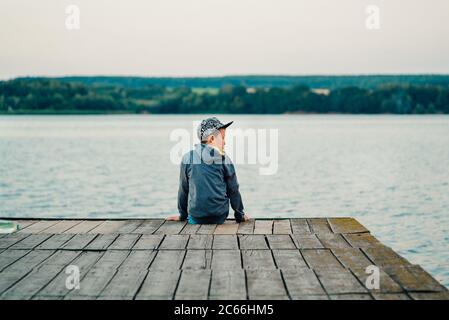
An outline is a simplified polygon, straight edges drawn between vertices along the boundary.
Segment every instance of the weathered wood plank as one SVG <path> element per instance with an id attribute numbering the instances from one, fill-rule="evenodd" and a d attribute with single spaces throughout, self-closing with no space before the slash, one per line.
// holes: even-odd
<path id="1" fill-rule="evenodd" d="M 246 299 L 246 292 L 245 275 L 244 270 L 240 269 L 234 270 L 212 270 L 212 273 L 210 289 L 209 299 L 218 300 L 242 300 Z"/>
<path id="2" fill-rule="evenodd" d="M 302 299 L 306 296 L 311 295 L 324 295 L 326 294 L 314 272 L 310 269 L 306 268 L 298 268 L 294 269 L 282 269 L 282 274 L 288 291 L 292 299 L 297 300 Z"/>
<path id="3" fill-rule="evenodd" d="M 209 269 L 211 268 L 212 260 L 212 250 L 208 249 L 206 250 L 187 250 L 184 261 L 182 267 L 182 269 Z"/>
<path id="4" fill-rule="evenodd" d="M 208 234 L 202 235 L 197 235 L 190 235 L 190 237 L 187 248 L 190 249 L 211 249 L 212 247 L 213 240 L 213 236 Z"/>
<path id="5" fill-rule="evenodd" d="M 158 234 L 175 235 L 180 233 L 186 223 L 186 221 L 169 221 L 167 220 L 153 233 Z"/>
<path id="6" fill-rule="evenodd" d="M 375 300 L 411 300 L 409 296 L 407 294 L 403 293 L 374 293 L 372 294 Z"/>
<path id="7" fill-rule="evenodd" d="M 29 234 L 31 235 L 10 247 L 10 249 L 20 249 L 29 250 L 33 249 L 42 243 L 46 240 L 52 236 L 49 234 Z"/>
<path id="8" fill-rule="evenodd" d="M 146 276 L 149 270 L 143 269 L 138 269 L 120 268 L 111 280 L 102 291 L 97 299 L 132 300 L 136 294 L 139 288 Z"/>
<path id="9" fill-rule="evenodd" d="M 366 228 L 353 218 L 347 217 L 345 217 L 341 218 L 328 218 L 329 224 L 334 233 L 343 233 L 347 234 L 360 233 L 364 233 L 369 232 Z"/>
<path id="10" fill-rule="evenodd" d="M 291 236 L 294 243 L 298 249 L 318 249 L 323 248 L 322 244 L 321 243 L 318 239 L 316 235 L 312 234 L 308 235 L 298 234 L 292 234 Z"/>
<path id="11" fill-rule="evenodd" d="M 199 229 L 198 228 L 197 234 L 213 234 L 217 226 L 217 224 L 202 224 Z"/>
<path id="12" fill-rule="evenodd" d="M 241 269 L 242 265 L 241 254 L 239 250 L 214 250 L 212 256 L 212 270 L 230 270 Z"/>
<path id="13" fill-rule="evenodd" d="M 296 247 L 290 236 L 291 235 L 283 234 L 278 234 L 274 235 L 267 235 L 266 237 L 268 241 L 270 249 L 296 249 Z"/>
<path id="14" fill-rule="evenodd" d="M 328 222 L 326 218 L 309 218 L 311 219 L 307 219 L 309 225 L 312 232 L 318 234 L 323 234 L 332 233 L 332 231 L 329 226 Z"/>
<path id="15" fill-rule="evenodd" d="M 186 250 L 158 250 L 157 254 L 150 267 L 151 270 L 169 270 L 180 269 L 184 259 L 185 254 Z"/>
<path id="16" fill-rule="evenodd" d="M 131 269 L 140 270 L 147 270 L 154 259 L 156 255 L 156 251 L 154 250 L 134 250 L 130 252 L 130 253 L 123 262 L 120 266 L 119 268 L 123 268 L 131 270 Z"/>
<path id="17" fill-rule="evenodd" d="M 18 233 L 39 233 L 61 221 L 57 220 L 42 220 L 33 224 L 26 228 L 19 230 Z"/>
<path id="18" fill-rule="evenodd" d="M 178 283 L 181 271 L 179 270 L 153 270 L 151 268 L 139 291 L 137 294 L 136 299 L 139 300 L 160 299 L 169 300 L 173 299 L 174 294 Z"/>
<path id="19" fill-rule="evenodd" d="M 65 231 L 64 233 L 75 234 L 85 234 L 87 233 L 102 223 L 104 221 L 98 220 L 84 220 L 72 227 Z"/>
<path id="20" fill-rule="evenodd" d="M 299 250 L 295 249 L 296 250 L 279 250 L 275 249 L 277 250 L 272 250 L 275 262 L 277 267 L 283 269 L 298 268 L 302 268 L 307 267 L 307 266 Z"/>
<path id="21" fill-rule="evenodd" d="M 288 295 L 286 290 L 279 270 L 247 270 L 246 272 L 248 289 L 248 293 L 249 299 L 288 299 Z"/>
<path id="22" fill-rule="evenodd" d="M 30 269 L 25 269 L 23 268 L 18 270 L 10 269 L 2 272 L 0 278 L 0 298 L 3 293 L 12 287 L 27 275 L 30 271 Z"/>
<path id="23" fill-rule="evenodd" d="M 357 279 L 346 269 L 342 268 L 318 268 L 320 269 L 315 269 L 315 271 L 326 292 L 331 295 L 332 294 L 360 293 L 366 293 L 367 289 L 359 283 Z"/>
<path id="24" fill-rule="evenodd" d="M 236 235 L 231 235 L 225 234 L 227 235 L 221 234 L 215 234 L 213 237 L 213 247 L 211 247 L 215 250 L 228 249 L 239 249 L 238 241 Z"/>
<path id="25" fill-rule="evenodd" d="M 256 234 L 272 234 L 273 232 L 273 220 L 255 220 L 255 224 L 253 233 Z"/>
<path id="26" fill-rule="evenodd" d="M 349 248 L 351 247 L 349 243 L 343 238 L 341 234 L 318 234 L 317 236 L 324 248 Z"/>
<path id="27" fill-rule="evenodd" d="M 117 233 L 121 234 L 134 233 L 136 229 L 140 227 L 144 222 L 144 220 L 127 220 L 125 224 L 120 227 L 116 232 Z"/>
<path id="28" fill-rule="evenodd" d="M 175 300 L 193 299 L 197 300 L 207 299 L 208 295 L 210 279 L 211 279 L 211 269 L 204 269 L 202 270 L 183 270 L 181 274 L 180 280 L 175 294 Z"/>
<path id="29" fill-rule="evenodd" d="M 43 250 L 56 250 L 60 248 L 74 236 L 75 235 L 69 234 L 53 234 L 46 240 L 37 246 L 36 249 Z"/>
<path id="30" fill-rule="evenodd" d="M 443 291 L 445 292 L 411 292 L 409 293 L 413 300 L 449 300 L 449 292 L 447 291 Z"/>
<path id="31" fill-rule="evenodd" d="M 330 250 L 326 249 L 305 249 L 300 251 L 301 252 L 305 260 L 310 267 L 314 269 L 325 268 L 343 268 L 339 261 L 335 257 Z"/>
<path id="32" fill-rule="evenodd" d="M 117 233 L 117 231 L 125 225 L 126 221 L 122 220 L 107 220 L 97 226 L 89 231 L 89 233 L 104 234 L 108 234 Z"/>
<path id="33" fill-rule="evenodd" d="M 234 235 L 237 233 L 239 226 L 239 224 L 234 220 L 228 220 L 223 223 L 224 224 L 217 225 L 216 230 L 215 228 L 214 234 Z"/>
<path id="34" fill-rule="evenodd" d="M 424 291 L 431 292 L 442 292 L 448 290 L 443 286 L 435 279 L 431 276 L 418 265 L 411 265 L 403 266 L 397 265 L 391 266 L 391 265 L 382 268 L 390 277 L 398 283 L 407 291 L 420 292 Z"/>
<path id="35" fill-rule="evenodd" d="M 267 249 L 269 248 L 265 239 L 265 235 L 239 235 L 239 240 L 240 248 L 243 249 L 249 249 L 253 250 L 254 249 Z"/>
<path id="36" fill-rule="evenodd" d="M 133 233 L 146 234 L 152 234 L 161 227 L 161 226 L 164 222 L 164 220 L 162 219 L 153 219 L 151 220 L 146 220 L 141 224 L 133 231 L 132 230 Z"/>
<path id="37" fill-rule="evenodd" d="M 292 232 L 291 224 L 289 219 L 284 219 L 286 220 L 274 220 L 273 227 L 273 234 L 291 234 Z"/>
<path id="38" fill-rule="evenodd" d="M 0 253 L 0 272 L 7 267 L 19 259 L 26 255 L 26 254 L 30 252 L 26 250 L 17 250 L 9 249 L 11 250 L 6 250 Z M 0 276 L 1 278 L 1 273 Z"/>
<path id="39" fill-rule="evenodd" d="M 120 234 L 116 239 L 108 248 L 108 250 L 130 250 L 138 240 L 140 236 L 139 234 Z"/>
<path id="40" fill-rule="evenodd" d="M 373 300 L 373 298 L 368 294 L 340 294 L 338 295 L 329 295 L 331 301 L 332 300 Z"/>
<path id="41" fill-rule="evenodd" d="M 364 248 L 376 246 L 380 246 L 381 244 L 378 239 L 375 238 L 375 237 L 368 233 L 363 233 L 361 234 L 344 234 L 343 236 L 353 247 L 360 248 Z"/>
<path id="42" fill-rule="evenodd" d="M 306 235 L 310 235 L 311 233 L 311 231 L 307 221 L 307 219 L 303 218 L 292 218 L 294 219 L 290 219 L 290 220 L 292 231 L 293 234 Z"/>
<path id="43" fill-rule="evenodd" d="M 160 245 L 160 249 L 166 250 L 173 249 L 177 250 L 184 249 L 185 249 L 189 240 L 190 235 L 180 234 L 169 234 L 164 237 L 164 238 L 161 244 Z"/>
<path id="44" fill-rule="evenodd" d="M 331 250 L 340 262 L 347 268 L 365 268 L 374 264 L 357 248 L 335 248 Z"/>
<path id="45" fill-rule="evenodd" d="M 79 224 L 82 221 L 76 220 L 62 220 L 45 229 L 41 231 L 41 233 L 45 233 L 56 234 L 62 233 Z"/>
<path id="46" fill-rule="evenodd" d="M 105 250 L 117 239 L 118 235 L 119 234 L 99 234 L 96 238 L 85 247 L 85 250 L 94 250 L 98 251 L 101 250 Z"/>
<path id="47" fill-rule="evenodd" d="M 367 255 L 370 259 L 372 261 L 378 266 L 384 267 L 392 265 L 392 266 L 396 265 L 400 266 L 409 265 L 411 264 L 404 258 L 399 255 L 390 248 L 382 245 L 383 246 L 377 246 L 373 247 L 363 248 L 362 249 Z"/>
<path id="48" fill-rule="evenodd" d="M 94 234 L 86 234 L 82 233 L 84 234 L 76 234 L 67 242 L 61 247 L 61 249 L 68 250 L 82 250 L 97 236 Z"/>
<path id="49" fill-rule="evenodd" d="M 241 250 L 243 262 L 244 269 L 255 269 L 262 270 L 267 269 L 271 270 L 272 269 L 277 269 L 272 256 L 271 250 Z"/>
<path id="50" fill-rule="evenodd" d="M 34 250 L 30 251 L 26 251 L 29 252 L 21 258 L 17 260 L 12 264 L 11 264 L 2 271 L 5 272 L 11 270 L 20 271 L 22 270 L 29 271 L 37 266 L 47 259 L 56 252 L 55 251 L 49 250 Z"/>
<path id="51" fill-rule="evenodd" d="M 133 248 L 133 250 L 153 250 L 158 248 L 164 237 L 164 235 L 143 234 L 136 243 Z"/>
<path id="52" fill-rule="evenodd" d="M 397 283 L 383 270 L 379 268 L 379 289 L 367 289 L 373 293 L 399 293 L 403 292 L 401 286 Z M 366 286 L 367 280 L 371 273 L 366 271 L 366 267 L 351 267 L 351 270 L 355 276 L 359 279 L 360 282 Z"/>
<path id="53" fill-rule="evenodd" d="M 194 224 L 186 223 L 184 227 L 181 231 L 180 234 L 188 234 L 192 235 L 197 233 L 197 232 L 201 226 L 200 224 Z"/>
<path id="54" fill-rule="evenodd" d="M 14 234 L 9 234 L 1 238 L 0 239 L 0 250 L 2 249 L 6 249 L 12 246 L 30 236 L 30 234 L 22 233 L 12 233 Z"/>
<path id="55" fill-rule="evenodd" d="M 237 234 L 253 234 L 254 231 L 255 221 L 256 220 L 252 219 L 247 221 L 239 223 Z"/>

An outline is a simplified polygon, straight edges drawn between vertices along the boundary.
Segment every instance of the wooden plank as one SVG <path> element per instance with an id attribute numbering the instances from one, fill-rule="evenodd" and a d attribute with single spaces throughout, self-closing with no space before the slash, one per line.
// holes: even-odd
<path id="1" fill-rule="evenodd" d="M 293 218 L 295 219 L 290 219 L 290 220 L 292 231 L 293 234 L 306 235 L 310 235 L 311 233 L 311 231 L 308 224 L 307 219 L 303 218 Z"/>
<path id="2" fill-rule="evenodd" d="M 164 235 L 143 234 L 136 243 L 133 248 L 133 250 L 153 250 L 158 248 L 164 237 Z"/>
<path id="3" fill-rule="evenodd" d="M 30 252 L 26 250 L 17 250 L 9 249 L 11 250 L 6 250 L 1 253 L 0 254 L 0 272 L 8 266 L 12 264 L 19 259 L 26 255 L 26 254 Z M 1 273 L 0 273 L 0 277 L 1 277 Z"/>
<path id="4" fill-rule="evenodd" d="M 375 300 L 411 300 L 409 296 L 407 294 L 403 293 L 374 293 L 372 294 Z"/>
<path id="5" fill-rule="evenodd" d="M 195 235 L 190 235 L 190 237 L 187 248 L 190 249 L 210 249 L 212 248 L 213 236 L 208 234 L 202 235 L 197 235 L 199 234 Z"/>
<path id="6" fill-rule="evenodd" d="M 217 226 L 217 224 L 202 224 L 199 229 L 198 228 L 197 234 L 213 234 Z"/>
<path id="7" fill-rule="evenodd" d="M 291 224 L 289 219 L 284 219 L 286 220 L 275 220 L 273 226 L 273 234 L 291 234 L 292 232 Z"/>
<path id="8" fill-rule="evenodd" d="M 330 226 L 334 233 L 342 233 L 349 234 L 360 233 L 364 233 L 369 232 L 369 230 L 359 223 L 356 219 L 348 217 L 343 217 L 339 218 L 329 218 L 328 221 Z"/>
<path id="9" fill-rule="evenodd" d="M 130 250 L 138 240 L 140 236 L 139 234 L 120 234 L 116 239 L 108 248 L 108 250 Z"/>
<path id="10" fill-rule="evenodd" d="M 302 255 L 309 266 L 314 269 L 325 268 L 337 268 L 339 267 L 343 268 L 339 261 L 335 257 L 330 250 L 326 249 L 306 249 L 301 251 Z"/>
<path id="11" fill-rule="evenodd" d="M 56 252 L 49 250 L 34 250 L 29 252 L 21 258 L 17 260 L 12 264 L 11 264 L 2 271 L 5 272 L 11 270 L 21 271 L 22 270 L 29 271 L 37 266 L 50 257 L 50 256 Z"/>
<path id="12" fill-rule="evenodd" d="M 174 294 L 179 280 L 180 274 L 180 270 L 153 270 L 151 268 L 140 289 L 137 294 L 136 299 L 139 300 L 156 299 L 160 300 L 162 299 L 169 300 L 173 299 Z"/>
<path id="13" fill-rule="evenodd" d="M 265 239 L 265 235 L 239 235 L 239 240 L 240 248 L 243 249 L 249 249 L 253 250 L 254 249 L 267 249 L 269 248 Z"/>
<path id="14" fill-rule="evenodd" d="M 104 221 L 98 220 L 84 220 L 64 232 L 64 233 L 75 234 L 85 234 L 96 227 Z"/>
<path id="15" fill-rule="evenodd" d="M 134 230 L 133 233 L 146 234 L 153 234 L 164 222 L 164 220 L 162 219 L 150 219 L 152 220 L 147 220 L 143 221 L 143 223 Z"/>
<path id="16" fill-rule="evenodd" d="M 59 222 L 59 220 L 42 220 L 35 223 L 24 229 L 17 231 L 20 233 L 39 233 L 52 226 Z"/>
<path id="17" fill-rule="evenodd" d="M 84 250 L 94 250 L 98 251 L 101 250 L 105 250 L 115 241 L 118 236 L 118 234 L 99 234 L 95 239 L 86 246 Z"/>
<path id="18" fill-rule="evenodd" d="M 3 293 L 13 286 L 26 276 L 30 271 L 32 269 L 18 269 L 20 270 L 9 269 L 9 270 L 2 272 L 0 278 L 0 299 L 1 297 L 2 292 Z"/>
<path id="19" fill-rule="evenodd" d="M 320 241 L 323 245 L 324 248 L 351 248 L 351 247 L 347 241 L 343 238 L 341 234 L 318 234 L 317 236 Z"/>
<path id="20" fill-rule="evenodd" d="M 298 249 L 319 249 L 324 247 L 322 245 L 315 234 L 306 235 L 300 234 L 292 234 L 291 236 L 294 243 Z"/>
<path id="21" fill-rule="evenodd" d="M 241 269 L 242 265 L 241 254 L 239 250 L 214 250 L 212 256 L 212 263 L 211 268 L 214 270 L 232 270 Z"/>
<path id="22" fill-rule="evenodd" d="M 365 268 L 373 264 L 362 252 L 359 248 L 339 248 L 331 250 L 340 262 L 347 268 Z"/>
<path id="23" fill-rule="evenodd" d="M 128 300 L 132 300 L 136 294 L 147 274 L 149 270 L 143 269 L 138 269 L 120 268 L 118 272 L 114 276 L 99 295 L 98 299 Z"/>
<path id="24" fill-rule="evenodd" d="M 175 235 L 180 233 L 186 223 L 186 221 L 169 221 L 167 220 L 153 233 L 158 234 Z"/>
<path id="25" fill-rule="evenodd" d="M 74 291 L 78 290 L 75 288 L 69 290 L 66 286 L 67 275 L 65 272 L 61 272 L 40 291 L 32 298 L 49 299 L 61 299 L 73 290 Z M 100 259 L 104 252 L 83 251 L 77 258 L 71 262 L 71 264 L 77 266 L 80 272 L 81 280 L 91 267 Z"/>
<path id="26" fill-rule="evenodd" d="M 126 221 L 120 220 L 107 220 L 100 224 L 96 227 L 89 231 L 89 233 L 104 234 L 108 234 L 117 233 L 117 231 L 125 225 Z"/>
<path id="27" fill-rule="evenodd" d="M 74 236 L 71 234 L 53 234 L 46 240 L 42 243 L 37 246 L 36 249 L 43 250 L 56 250 L 60 248 Z"/>
<path id="28" fill-rule="evenodd" d="M 257 234 L 272 234 L 273 232 L 273 220 L 255 220 L 254 232 L 252 233 Z"/>
<path id="29" fill-rule="evenodd" d="M 253 234 L 254 231 L 255 221 L 254 219 L 250 219 L 249 221 L 241 222 L 240 221 L 237 233 L 238 234 Z"/>
<path id="30" fill-rule="evenodd" d="M 239 249 L 238 241 L 236 235 L 224 234 L 217 234 L 213 236 L 213 250 L 230 249 Z"/>
<path id="31" fill-rule="evenodd" d="M 268 235 L 266 236 L 269 244 L 270 249 L 296 249 L 296 247 L 291 238 L 290 235 L 284 234 L 275 234 L 277 235 L 272 234 L 274 235 Z"/>
<path id="32" fill-rule="evenodd" d="M 368 294 L 341 294 L 339 295 L 329 295 L 331 301 L 332 300 L 373 300 L 373 298 Z"/>
<path id="33" fill-rule="evenodd" d="M 17 229 L 22 230 L 38 222 L 38 220 L 15 220 L 19 227 L 19 228 Z M 13 219 L 12 221 L 14 221 Z"/>
<path id="34" fill-rule="evenodd" d="M 244 269 L 256 269 L 260 270 L 271 269 L 277 269 L 275 264 L 270 250 L 241 250 L 243 265 Z"/>
<path id="35" fill-rule="evenodd" d="M 185 250 L 158 250 L 157 254 L 150 267 L 151 270 L 171 270 L 180 269 L 184 259 L 185 254 Z"/>
<path id="36" fill-rule="evenodd" d="M 442 292 L 448 290 L 443 286 L 435 279 L 431 276 L 418 265 L 409 265 L 405 266 L 395 265 L 393 266 L 387 266 L 382 268 L 390 277 L 398 283 L 407 291 L 422 292 L 422 291 L 433 292 Z"/>
<path id="37" fill-rule="evenodd" d="M 63 268 L 76 258 L 76 257 L 80 255 L 81 251 L 71 251 L 57 250 L 56 252 L 47 259 L 40 264 L 38 268 L 44 267 L 53 266 L 57 267 L 61 269 Z"/>
<path id="38" fill-rule="evenodd" d="M 449 292 L 445 291 L 443 292 L 411 292 L 409 293 L 413 300 L 449 300 Z"/>
<path id="39" fill-rule="evenodd" d="M 116 232 L 117 233 L 121 234 L 134 233 L 134 231 L 144 223 L 144 220 L 127 220 L 125 224 L 120 227 Z"/>
<path id="40" fill-rule="evenodd" d="M 52 236 L 49 234 L 29 234 L 31 235 L 10 247 L 12 249 L 20 249 L 29 250 L 33 249 L 42 243 L 46 240 Z"/>
<path id="41" fill-rule="evenodd" d="M 177 234 L 169 234 L 164 237 L 164 238 L 159 248 L 165 250 L 174 249 L 176 250 L 185 249 L 189 240 L 190 235 L 186 235 L 182 234 L 183 235 Z"/>
<path id="42" fill-rule="evenodd" d="M 363 248 L 362 249 L 365 253 L 370 259 L 372 261 L 378 266 L 383 267 L 393 265 L 391 266 L 400 265 L 410 265 L 410 263 L 404 258 L 399 255 L 390 248 L 382 245 L 383 246 L 377 246 L 373 247 Z"/>
<path id="43" fill-rule="evenodd" d="M 40 232 L 42 233 L 46 233 L 57 234 L 62 233 L 77 225 L 82 221 L 79 220 L 62 220 L 53 225 L 48 228 Z"/>
<path id="44" fill-rule="evenodd" d="M 358 293 L 366 293 L 367 291 L 365 287 L 361 285 L 357 279 L 346 269 L 342 268 L 321 268 L 317 269 L 314 269 L 327 294 L 335 294 Z"/>
<path id="45" fill-rule="evenodd" d="M 248 295 L 249 299 L 264 299 L 268 300 L 275 299 L 288 299 L 288 295 L 286 290 L 279 270 L 248 270 L 246 271 L 248 290 Z"/>
<path id="46" fill-rule="evenodd" d="M 227 220 L 222 224 L 217 225 L 216 230 L 215 228 L 214 234 L 234 235 L 237 233 L 239 226 L 239 224 L 234 220 Z"/>
<path id="47" fill-rule="evenodd" d="M 304 260 L 299 250 L 282 250 L 274 249 L 276 250 L 272 250 L 275 262 L 277 267 L 283 269 L 298 268 L 302 268 L 307 267 L 307 265 Z"/>
<path id="48" fill-rule="evenodd" d="M 12 233 L 14 234 L 10 234 L 3 236 L 5 237 L 0 238 L 0 249 L 6 249 L 23 240 L 29 236 L 30 236 L 30 234 L 22 233 Z"/>
<path id="49" fill-rule="evenodd" d="M 209 299 L 218 300 L 242 300 L 246 299 L 246 290 L 245 275 L 244 270 L 240 269 L 234 270 L 212 270 L 211 284 L 210 287 Z"/>
<path id="50" fill-rule="evenodd" d="M 180 300 L 189 299 L 202 300 L 207 299 L 208 295 L 210 279 L 211 279 L 211 269 L 204 269 L 202 270 L 184 270 L 182 271 L 178 286 L 175 295 L 175 300 Z"/>
<path id="51" fill-rule="evenodd" d="M 194 224 L 186 223 L 184 227 L 181 231 L 180 234 L 188 234 L 192 235 L 197 233 L 197 232 L 201 226 L 200 224 Z"/>
<path id="52" fill-rule="evenodd" d="M 297 268 L 295 269 L 282 269 L 282 273 L 284 281 L 291 298 L 295 300 L 300 299 L 304 299 L 305 296 L 314 295 L 324 295 L 326 294 L 314 272 L 310 269 L 306 268 Z"/>
<path id="53" fill-rule="evenodd" d="M 332 231 L 329 226 L 328 222 L 326 218 L 309 218 L 311 219 L 307 219 L 309 225 L 312 232 L 318 234 L 323 234 L 332 233 Z"/>
<path id="54" fill-rule="evenodd" d="M 212 260 L 212 250 L 208 249 L 206 250 L 187 250 L 185 258 L 182 267 L 182 269 L 209 269 L 211 268 Z"/>
<path id="55" fill-rule="evenodd" d="M 72 238 L 61 247 L 61 249 L 68 250 L 81 250 L 85 248 L 96 236 L 95 234 L 75 234 Z"/>
<path id="56" fill-rule="evenodd" d="M 131 270 L 131 269 L 140 270 L 147 270 L 154 259 L 156 255 L 156 251 L 150 250 L 133 250 L 129 254 L 124 261 L 120 266 L 120 268 L 125 268 Z"/>
<path id="57" fill-rule="evenodd" d="M 351 245 L 352 246 L 358 248 L 364 248 L 382 245 L 375 237 L 368 233 L 364 233 L 360 234 L 344 234 L 343 236 Z"/>
<path id="58" fill-rule="evenodd" d="M 383 270 L 379 268 L 379 289 L 367 289 L 373 293 L 399 293 L 403 292 L 401 286 L 397 283 Z M 351 270 L 355 276 L 359 279 L 360 282 L 366 286 L 366 282 L 368 278 L 371 274 L 370 272 L 366 273 L 366 267 L 352 267 Z"/>

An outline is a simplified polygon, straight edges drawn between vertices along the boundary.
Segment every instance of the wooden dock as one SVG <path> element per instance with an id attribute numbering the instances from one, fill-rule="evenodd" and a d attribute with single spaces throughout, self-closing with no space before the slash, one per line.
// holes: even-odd
<path id="1" fill-rule="evenodd" d="M 366 228 L 352 218 L 273 219 L 258 219 L 239 224 L 229 219 L 224 225 L 191 225 L 184 222 L 170 222 L 159 219 L 139 220 L 17 220 L 22 229 L 14 234 L 0 235 L 0 299 L 247 299 L 417 299 L 449 299 L 448 290 L 419 266 L 412 264 L 370 234 Z M 365 284 L 367 276 L 366 266 L 377 265 L 380 271 L 380 289 L 367 289 Z M 66 289 L 67 276 L 66 268 L 70 265 L 79 267 L 80 289 Z"/>

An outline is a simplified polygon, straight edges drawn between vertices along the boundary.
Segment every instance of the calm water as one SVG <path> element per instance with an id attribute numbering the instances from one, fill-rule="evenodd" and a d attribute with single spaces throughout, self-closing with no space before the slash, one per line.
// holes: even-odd
<path id="1" fill-rule="evenodd" d="M 357 218 L 371 230 L 373 234 L 414 263 L 422 265 L 448 287 L 449 279 L 449 116 L 341 116 L 337 115 L 311 116 L 222 116 L 223 120 L 235 120 L 234 128 L 279 128 L 279 164 L 277 174 L 268 176 L 259 175 L 259 165 L 249 164 L 236 165 L 246 211 L 253 217 L 295 217 L 352 216 Z M 113 218 L 142 217 L 163 217 L 169 214 L 176 214 L 176 198 L 178 183 L 178 165 L 170 162 L 170 151 L 175 143 L 169 140 L 170 133 L 176 128 L 191 130 L 195 116 L 2 116 L 0 120 L 0 217 L 109 217 Z"/>

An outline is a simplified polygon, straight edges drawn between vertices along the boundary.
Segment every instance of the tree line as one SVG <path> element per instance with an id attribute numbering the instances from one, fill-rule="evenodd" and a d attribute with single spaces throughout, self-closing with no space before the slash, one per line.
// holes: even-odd
<path id="1" fill-rule="evenodd" d="M 395 84 L 383 83 L 374 88 L 354 86 L 337 87 L 323 92 L 305 85 L 298 84 L 289 86 L 271 87 L 225 84 L 218 88 L 197 88 L 184 85 L 172 87 L 159 84 L 144 84 L 137 86 L 128 86 L 122 83 L 115 84 L 92 82 L 88 83 L 49 78 L 21 78 L 0 82 L 0 113 L 153 113 L 157 114 L 186 113 L 222 113 L 273 114 L 302 112 L 307 113 L 330 113 L 377 114 L 382 113 L 405 114 L 418 114 L 449 113 L 449 84 Z"/>

